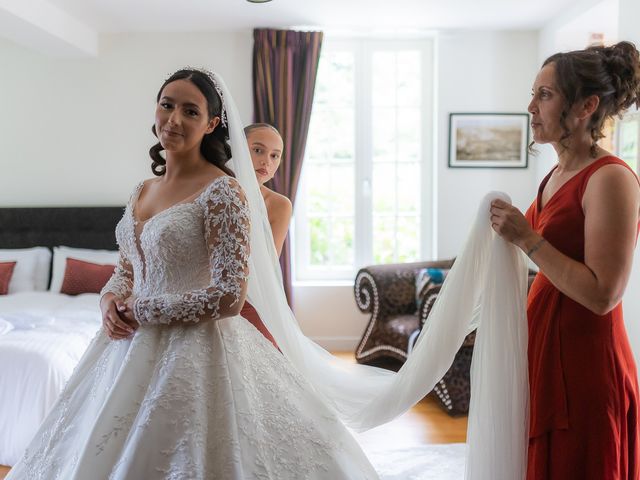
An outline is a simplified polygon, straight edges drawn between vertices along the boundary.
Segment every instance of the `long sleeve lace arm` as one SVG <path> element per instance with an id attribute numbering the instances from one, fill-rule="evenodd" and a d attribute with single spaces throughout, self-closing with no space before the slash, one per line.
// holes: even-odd
<path id="1" fill-rule="evenodd" d="M 107 293 L 112 293 L 122 299 L 128 298 L 131 294 L 133 287 L 133 268 L 131 263 L 126 256 L 121 247 L 119 256 L 119 260 L 115 268 L 114 273 L 102 289 L 100 293 L 100 297 L 104 296 Z"/>
<path id="2" fill-rule="evenodd" d="M 176 322 L 196 322 L 206 319 L 221 319 L 238 313 L 245 295 L 248 272 L 250 220 L 246 198 L 237 181 L 231 179 L 223 182 L 217 182 L 216 187 L 206 194 L 201 200 L 204 210 L 204 229 L 209 258 L 210 284 L 205 288 L 180 294 L 166 294 L 150 297 L 138 297 L 134 303 L 134 315 L 139 324 L 168 324 Z"/>

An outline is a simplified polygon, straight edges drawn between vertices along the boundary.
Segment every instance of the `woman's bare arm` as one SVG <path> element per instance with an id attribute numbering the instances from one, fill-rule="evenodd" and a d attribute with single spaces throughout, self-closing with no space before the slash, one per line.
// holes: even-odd
<path id="1" fill-rule="evenodd" d="M 281 195 L 274 195 L 269 204 L 268 209 L 268 214 L 276 250 L 279 258 L 282 251 L 283 245 L 287 235 L 290 223 L 292 212 L 292 205 L 288 198 Z"/>
<path id="2" fill-rule="evenodd" d="M 508 240 L 512 241 L 526 252 L 536 249 L 529 255 L 546 277 L 563 293 L 600 316 L 610 311 L 621 301 L 630 274 L 636 241 L 640 204 L 640 192 L 638 181 L 630 171 L 620 165 L 608 165 L 599 169 L 590 179 L 583 198 L 583 209 L 585 213 L 585 259 L 583 263 L 566 256 L 533 231 L 518 210 L 497 200 L 496 213 L 492 207 L 494 229 Z"/>

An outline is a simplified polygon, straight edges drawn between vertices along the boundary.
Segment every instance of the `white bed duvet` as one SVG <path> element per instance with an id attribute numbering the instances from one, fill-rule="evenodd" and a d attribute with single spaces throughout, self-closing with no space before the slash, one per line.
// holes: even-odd
<path id="1" fill-rule="evenodd" d="M 57 398 L 67 380 L 93 337 L 101 325 L 98 294 L 86 294 L 73 297 L 57 293 L 43 292 L 22 292 L 0 297 L 0 464 L 11 466 L 16 462 Z"/>

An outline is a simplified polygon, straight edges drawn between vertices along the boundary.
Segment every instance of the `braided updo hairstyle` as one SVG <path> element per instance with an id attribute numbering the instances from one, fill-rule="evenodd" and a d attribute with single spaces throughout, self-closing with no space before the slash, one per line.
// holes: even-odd
<path id="1" fill-rule="evenodd" d="M 208 118 L 218 117 L 222 119 L 222 100 L 216 89 L 212 76 L 207 72 L 196 69 L 187 68 L 176 71 L 164 82 L 157 95 L 157 103 L 160 99 L 162 92 L 168 84 L 178 80 L 188 80 L 196 86 L 204 96 L 207 102 Z M 233 172 L 225 165 L 232 157 L 231 149 L 228 143 L 229 137 L 228 128 L 221 123 L 210 133 L 204 135 L 200 146 L 200 150 L 205 159 L 229 175 L 234 176 Z M 149 153 L 152 160 L 151 169 L 155 176 L 163 176 L 166 171 L 166 159 L 160 154 L 164 149 L 160 142 L 150 148 Z M 157 138 L 157 133 L 154 125 L 151 130 Z"/>
<path id="2" fill-rule="evenodd" d="M 609 47 L 595 46 L 582 50 L 554 54 L 543 63 L 543 67 L 553 62 L 555 69 L 556 82 L 565 102 L 560 119 L 560 124 L 564 131 L 561 142 L 570 137 L 571 133 L 566 125 L 566 118 L 575 103 L 593 95 L 599 97 L 599 104 L 596 111 L 592 114 L 588 127 L 592 141 L 591 154 L 595 159 L 597 152 L 597 141 L 605 136 L 602 131 L 606 120 L 622 113 L 632 105 L 640 106 L 640 54 L 632 42 L 622 41 Z"/>

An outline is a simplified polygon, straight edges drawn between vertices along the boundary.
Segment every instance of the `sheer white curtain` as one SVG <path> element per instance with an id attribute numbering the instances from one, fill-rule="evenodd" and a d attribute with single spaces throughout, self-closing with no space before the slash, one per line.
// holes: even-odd
<path id="1" fill-rule="evenodd" d="M 262 197 L 259 190 L 242 127 L 244 127 L 229 91 L 220 77 L 216 76 L 227 112 L 233 158 L 230 165 L 248 198 L 252 221 L 250 272 L 248 298 L 275 339 L 284 354 L 347 425 L 356 430 L 363 431 L 389 421 L 404 412 L 426 395 L 448 370 L 466 335 L 478 327 L 472 366 L 472 393 L 468 427 L 466 477 L 474 480 L 519 479 L 525 476 L 528 414 L 526 291 L 527 266 L 522 252 L 495 235 L 489 223 L 489 203 L 494 198 L 505 194 L 489 193 L 479 207 L 477 217 L 465 246 L 448 275 L 425 329 L 421 333 L 408 360 L 397 373 L 368 366 L 347 363 L 331 355 L 302 334 L 285 298 L 280 270 Z"/>

